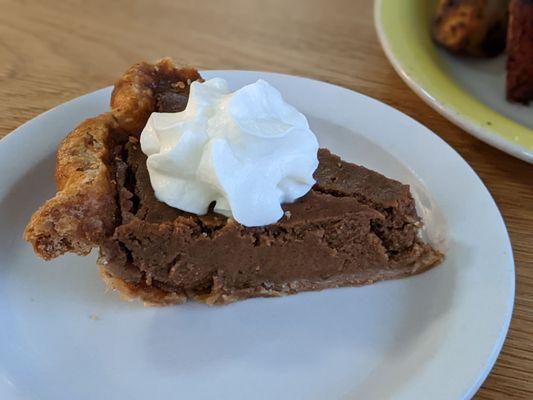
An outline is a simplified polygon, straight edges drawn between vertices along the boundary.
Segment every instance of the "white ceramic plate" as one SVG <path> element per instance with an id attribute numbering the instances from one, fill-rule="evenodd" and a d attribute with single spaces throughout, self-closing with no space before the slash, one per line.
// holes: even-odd
<path id="1" fill-rule="evenodd" d="M 498 209 L 482 182 L 459 155 L 434 134 L 410 118 L 377 101 L 354 92 L 322 82 L 272 73 L 219 71 L 204 74 L 226 77 L 234 88 L 263 77 L 281 90 L 286 99 L 306 114 L 321 143 L 349 161 L 360 163 L 411 184 L 427 224 L 425 236 L 448 253 L 444 264 L 420 276 L 358 288 L 337 289 L 273 299 L 252 299 L 220 308 L 194 304 L 164 308 L 145 308 L 138 303 L 121 302 L 116 294 L 106 292 L 95 267 L 95 255 L 83 258 L 69 255 L 47 263 L 35 257 L 21 237 L 26 222 L 37 206 L 54 193 L 53 174 L 54 154 L 60 140 L 79 122 L 108 109 L 109 88 L 72 100 L 24 124 L 0 142 L 0 328 L 0 399 L 144 399 L 148 398 L 193 399 L 349 399 L 354 398 L 449 399 L 469 398 L 476 391 L 492 367 L 504 340 L 511 315 L 514 293 L 514 267 L 508 235 Z"/>

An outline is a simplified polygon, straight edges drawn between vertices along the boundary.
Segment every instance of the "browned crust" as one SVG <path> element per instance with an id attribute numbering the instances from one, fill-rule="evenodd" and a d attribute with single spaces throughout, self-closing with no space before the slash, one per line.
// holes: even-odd
<path id="1" fill-rule="evenodd" d="M 508 45 L 507 76 L 507 100 L 526 103 L 533 100 L 533 0 L 512 0 L 509 7 L 509 25 L 507 47 Z"/>
<path id="2" fill-rule="evenodd" d="M 473 56 L 494 56 L 502 52 L 505 46 L 505 40 L 507 17 L 505 0 L 438 0 L 432 31 L 433 39 L 451 52 Z"/>
<path id="3" fill-rule="evenodd" d="M 165 58 L 155 64 L 141 63 L 132 66 L 116 84 L 111 99 L 112 111 L 86 121 L 81 124 L 64 139 L 58 150 L 56 158 L 56 177 L 57 193 L 33 214 L 23 236 L 33 246 L 35 253 L 47 261 L 66 252 L 72 252 L 82 255 L 88 254 L 92 248 L 98 246 L 114 231 L 116 206 L 115 189 L 111 164 L 114 148 L 118 144 L 126 140 L 127 136 L 140 133 L 155 105 L 159 90 L 164 91 L 170 87 L 187 92 L 192 81 L 201 78 L 196 70 L 189 68 L 176 68 L 170 59 Z"/>
<path id="4" fill-rule="evenodd" d="M 145 125 L 148 118 L 156 107 L 157 94 L 171 86 L 175 89 L 182 88 L 184 92 L 188 92 L 191 81 L 202 80 L 196 69 L 190 68 L 177 68 L 170 58 L 164 58 L 154 64 L 143 62 L 133 65 L 116 83 L 111 98 L 111 109 L 120 126 L 131 134 L 139 133 Z"/>
<path id="5" fill-rule="evenodd" d="M 24 238 L 32 244 L 36 253 L 44 259 L 51 259 L 69 251 L 84 255 L 90 252 L 91 248 L 99 243 L 114 230 L 114 215 L 116 206 L 110 164 L 114 139 L 118 138 L 121 133 L 116 122 L 110 112 L 87 120 L 80 125 L 63 140 L 56 155 L 56 176 L 57 194 L 34 213 L 24 233 Z"/>
<path id="6" fill-rule="evenodd" d="M 187 301 L 187 297 L 182 294 L 169 292 L 161 290 L 152 286 L 142 285 L 136 285 L 128 283 L 122 279 L 115 277 L 108 272 L 103 264 L 102 260 L 97 261 L 101 277 L 108 289 L 119 292 L 123 300 L 130 301 L 140 299 L 146 306 L 164 306 L 169 305 L 182 304 Z"/>

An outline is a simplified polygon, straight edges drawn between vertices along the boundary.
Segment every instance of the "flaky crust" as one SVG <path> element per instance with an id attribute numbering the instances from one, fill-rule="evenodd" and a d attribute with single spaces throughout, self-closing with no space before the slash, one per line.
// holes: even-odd
<path id="1" fill-rule="evenodd" d="M 89 119 L 80 125 L 63 140 L 56 155 L 56 176 L 57 194 L 34 213 L 24 233 L 25 239 L 31 243 L 36 253 L 44 259 L 50 259 L 69 251 L 83 255 L 88 254 L 93 246 L 97 245 L 114 230 L 115 196 L 110 170 L 113 142 L 123 135 L 111 113 L 105 113 L 95 118 Z"/>
<path id="2" fill-rule="evenodd" d="M 201 79 L 197 71 L 190 68 L 177 68 L 170 59 L 165 58 L 154 64 L 142 62 L 131 67 L 116 83 L 111 100 L 111 111 L 83 122 L 63 140 L 58 150 L 56 158 L 56 177 L 57 193 L 33 214 L 25 230 L 24 239 L 31 243 L 37 255 L 47 260 L 68 252 L 85 255 L 104 241 L 105 237 L 113 233 L 115 226 L 116 201 L 114 176 L 112 162 L 115 147 L 125 141 L 129 135 L 138 135 L 144 126 L 150 114 L 155 109 L 159 92 L 167 91 L 169 87 L 188 93 L 190 83 L 194 80 Z"/>
<path id="3" fill-rule="evenodd" d="M 187 297 L 182 294 L 163 291 L 154 287 L 145 285 L 141 286 L 128 283 L 121 278 L 115 277 L 108 272 L 103 264 L 104 260 L 99 260 L 97 263 L 101 277 L 108 289 L 119 292 L 123 300 L 130 301 L 139 299 L 147 306 L 163 306 L 181 304 L 187 302 Z"/>
<path id="4" fill-rule="evenodd" d="M 143 62 L 133 65 L 115 84 L 111 99 L 111 111 L 121 127 L 131 134 L 140 132 L 145 125 L 148 118 L 156 107 L 157 96 L 158 92 L 162 92 L 170 86 L 174 88 L 182 88 L 185 93 L 193 80 L 201 80 L 199 73 L 194 68 L 176 68 L 171 59 L 163 58 L 155 64 Z"/>

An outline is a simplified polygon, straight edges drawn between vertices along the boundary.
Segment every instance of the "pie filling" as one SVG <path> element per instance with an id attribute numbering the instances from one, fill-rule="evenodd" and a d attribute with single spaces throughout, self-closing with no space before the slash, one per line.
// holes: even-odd
<path id="1" fill-rule="evenodd" d="M 159 289 L 165 292 L 180 293 L 186 298 L 215 297 L 214 302 L 225 302 L 253 296 L 271 296 L 330 287 L 367 284 L 377 280 L 397 278 L 424 271 L 441 260 L 442 255 L 418 239 L 419 219 L 408 187 L 368 169 L 345 162 L 325 149 L 319 150 L 319 166 L 315 174 L 316 184 L 306 196 L 294 203 L 284 205 L 285 215 L 278 223 L 262 227 L 248 228 L 211 211 L 205 216 L 190 214 L 168 206 L 155 198 L 146 167 L 146 159 L 136 138 L 130 137 L 115 159 L 118 213 L 116 229 L 100 248 L 102 264 L 108 273 L 134 287 Z"/>

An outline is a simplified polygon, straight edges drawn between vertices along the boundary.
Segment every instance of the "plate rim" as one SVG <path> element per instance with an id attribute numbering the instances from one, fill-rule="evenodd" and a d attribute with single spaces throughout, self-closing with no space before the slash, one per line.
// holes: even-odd
<path id="1" fill-rule="evenodd" d="M 483 107 L 489 112 L 488 117 L 495 116 L 499 118 L 503 128 L 514 130 L 515 136 L 528 143 L 523 146 L 504 137 L 499 130 L 493 129 L 467 112 L 461 111 L 452 104 L 442 100 L 442 95 L 439 91 L 428 88 L 419 78 L 415 71 L 407 67 L 404 60 L 395 52 L 392 40 L 383 17 L 387 5 L 391 5 L 388 0 L 375 0 L 374 7 L 374 23 L 378 38 L 387 58 L 396 72 L 408 86 L 412 90 L 427 104 L 436 111 L 456 125 L 480 140 L 528 163 L 533 163 L 533 131 L 482 103 L 474 97 L 461 90 L 463 96 Z M 406 3 L 404 1 L 397 1 L 396 6 Z"/>
<path id="2" fill-rule="evenodd" d="M 482 368 L 481 372 L 477 377 L 476 381 L 471 384 L 468 391 L 464 395 L 466 399 L 474 395 L 490 372 L 504 343 L 512 316 L 514 301 L 515 268 L 512 250 L 508 233 L 504 221 L 492 196 L 484 184 L 479 177 L 471 167 L 456 151 L 436 134 L 413 118 L 389 105 L 371 97 L 343 87 L 329 83 L 309 78 L 279 73 L 260 71 L 230 70 L 208 70 L 203 72 L 207 72 L 211 74 L 222 73 L 239 74 L 246 73 L 250 74 L 275 75 L 279 76 L 285 79 L 294 79 L 310 81 L 316 84 L 328 86 L 332 89 L 346 91 L 363 97 L 389 109 L 392 110 L 429 133 L 442 145 L 446 146 L 448 151 L 452 152 L 478 181 L 493 204 L 504 229 L 506 237 L 506 244 L 510 251 L 508 256 L 510 261 L 511 269 L 510 277 L 511 291 L 511 297 L 507 299 L 508 303 L 507 312 L 504 318 L 504 323 L 500 328 L 499 335 L 493 346 L 491 355 Z M 38 124 L 40 119 L 46 114 L 51 113 L 68 104 L 73 104 L 80 101 L 83 98 L 89 98 L 99 92 L 109 91 L 111 87 L 107 87 L 83 95 L 60 104 L 26 122 L 0 140 L 0 154 L 12 140 L 17 140 L 14 134 L 22 133 L 29 124 Z"/>

